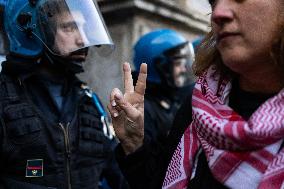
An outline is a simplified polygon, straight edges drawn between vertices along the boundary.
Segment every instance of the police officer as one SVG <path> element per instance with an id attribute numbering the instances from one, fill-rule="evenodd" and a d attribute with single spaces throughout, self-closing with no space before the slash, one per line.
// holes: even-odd
<path id="1" fill-rule="evenodd" d="M 110 185 L 114 188 L 125 188 L 125 182 L 113 158 L 110 136 L 107 130 L 106 114 L 97 96 L 89 90 L 87 86 L 78 79 L 75 74 L 83 71 L 82 64 L 88 55 L 88 47 L 92 46 L 113 45 L 97 6 L 92 0 L 79 1 L 75 0 L 2 0 L 0 4 L 4 7 L 4 29 L 9 41 L 9 50 L 0 77 L 0 188 L 46 189 L 51 188 L 61 189 L 92 188 L 98 188 L 99 179 L 103 174 L 105 178 L 112 178 Z"/>
<path id="2" fill-rule="evenodd" d="M 134 64 L 137 71 L 134 72 L 134 77 L 138 73 L 140 66 L 143 62 L 147 63 L 147 85 L 144 104 L 145 128 L 145 133 L 144 140 L 153 140 L 156 142 L 163 142 L 163 140 L 167 135 L 171 127 L 173 119 L 184 98 L 191 92 L 192 84 L 194 81 L 194 77 L 191 70 L 191 66 L 194 56 L 193 46 L 179 33 L 173 30 L 167 29 L 160 29 L 148 33 L 142 36 L 134 46 Z"/>

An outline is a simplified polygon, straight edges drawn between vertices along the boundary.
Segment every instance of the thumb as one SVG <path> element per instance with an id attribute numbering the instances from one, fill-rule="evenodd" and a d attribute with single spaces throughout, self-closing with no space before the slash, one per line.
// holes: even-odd
<path id="1" fill-rule="evenodd" d="M 127 117 L 134 121 L 139 117 L 140 113 L 136 108 L 131 105 L 131 103 L 127 102 L 125 98 L 123 96 L 121 92 L 118 92 L 114 94 L 114 98 L 117 104 L 122 111 L 124 111 Z"/>

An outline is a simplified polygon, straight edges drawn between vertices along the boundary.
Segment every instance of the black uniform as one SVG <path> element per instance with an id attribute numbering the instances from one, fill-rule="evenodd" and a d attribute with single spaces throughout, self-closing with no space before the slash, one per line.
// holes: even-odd
<path id="1" fill-rule="evenodd" d="M 177 113 L 171 130 L 168 137 L 163 144 L 151 141 L 145 141 L 144 145 L 135 152 L 127 156 L 126 157 L 120 145 L 116 149 L 116 156 L 121 168 L 127 179 L 131 187 L 137 189 L 160 189 L 166 174 L 167 168 L 171 160 L 173 154 L 184 132 L 191 122 L 191 93 L 177 112 Z M 234 83 L 233 86 L 233 90 L 231 91 L 230 104 L 231 107 L 246 119 L 248 119 L 253 112 L 266 100 L 273 95 L 256 94 L 243 91 L 238 88 L 238 84 Z M 201 152 L 197 158 L 198 160 L 195 176 L 188 186 L 191 189 L 225 189 L 227 188 L 215 179 L 209 169 L 206 158 L 205 153 L 201 151 Z"/>
<path id="2" fill-rule="evenodd" d="M 1 141 L 0 150 L 0 188 L 45 189 L 43 188 L 77 189 L 91 189 L 98 188 L 99 177 L 103 174 L 106 178 L 112 177 L 110 183 L 113 188 L 126 188 L 126 184 L 114 159 L 113 153 L 111 150 L 111 142 L 104 134 L 100 114 L 92 99 L 82 87 L 82 82 L 77 79 L 74 75 L 67 75 L 55 81 L 45 76 L 36 70 L 34 72 L 16 73 L 9 69 L 10 62 L 5 62 L 0 77 L 0 112 L 1 124 L 0 137 Z"/>
<path id="3" fill-rule="evenodd" d="M 187 94 L 191 92 L 193 85 L 178 89 L 174 89 L 169 87 L 163 87 L 163 85 L 154 85 L 150 83 L 147 83 L 147 87 L 145 95 L 144 108 L 145 132 L 144 142 L 149 142 L 152 140 L 159 143 L 163 143 L 167 137 L 172 126 L 173 121 L 178 109 L 181 105 Z"/>

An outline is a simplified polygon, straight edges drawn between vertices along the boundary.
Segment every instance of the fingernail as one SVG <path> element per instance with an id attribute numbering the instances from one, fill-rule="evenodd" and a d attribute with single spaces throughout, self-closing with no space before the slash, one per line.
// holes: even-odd
<path id="1" fill-rule="evenodd" d="M 120 100 L 122 99 L 122 95 L 119 93 L 115 95 L 115 99 L 116 97 L 119 101 Z"/>
<path id="2" fill-rule="evenodd" d="M 118 113 L 114 113 L 113 115 L 114 117 L 118 117 Z"/>
<path id="3" fill-rule="evenodd" d="M 111 104 L 112 104 L 113 108 L 114 107 L 117 105 L 114 99 Z"/>

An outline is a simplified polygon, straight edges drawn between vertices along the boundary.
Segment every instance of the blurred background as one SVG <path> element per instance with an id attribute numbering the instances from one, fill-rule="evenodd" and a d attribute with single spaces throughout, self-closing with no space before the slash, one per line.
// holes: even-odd
<path id="1" fill-rule="evenodd" d="M 85 65 L 86 72 L 80 75 L 79 77 L 88 83 L 88 84 L 100 97 L 105 106 L 108 102 L 110 91 L 115 87 L 123 89 L 121 64 L 126 61 L 132 63 L 132 48 L 141 35 L 155 29 L 168 28 L 173 29 L 181 33 L 190 41 L 192 41 L 204 35 L 210 30 L 209 23 L 211 10 L 207 0 L 97 0 L 99 6 L 101 10 L 111 36 L 115 44 L 114 52 L 106 57 L 102 57 L 102 54 L 95 53 L 93 49 L 90 49 L 88 59 Z M 0 34 L 0 62 L 5 56 L 5 44 L 2 36 Z"/>

